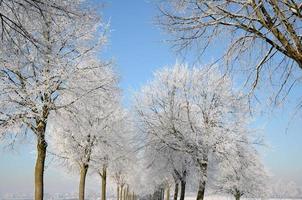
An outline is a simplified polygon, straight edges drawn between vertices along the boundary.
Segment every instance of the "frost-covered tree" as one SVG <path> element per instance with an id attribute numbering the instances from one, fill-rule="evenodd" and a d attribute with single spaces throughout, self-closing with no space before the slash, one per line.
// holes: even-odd
<path id="1" fill-rule="evenodd" d="M 73 169 L 80 174 L 79 193 L 79 199 L 83 200 L 85 196 L 85 180 L 89 167 L 101 159 L 103 162 L 102 167 L 99 172 L 105 179 L 109 157 L 110 155 L 100 152 L 100 149 L 106 151 L 113 145 L 110 139 L 115 138 L 113 128 L 119 125 L 120 120 L 117 120 L 122 114 L 118 108 L 119 105 L 117 100 L 117 83 L 114 75 L 109 68 L 105 76 L 103 77 L 103 81 L 108 83 L 108 87 L 107 90 L 96 90 L 88 94 L 67 108 L 57 111 L 52 117 L 51 129 L 50 142 L 51 140 L 52 150 L 58 157 L 63 159 L 69 168 Z M 101 78 L 98 76 L 94 77 L 92 73 L 87 81 L 91 81 L 95 78 Z M 78 82 L 77 84 L 86 86 L 87 82 Z"/>
<path id="2" fill-rule="evenodd" d="M 148 146 L 144 151 L 144 156 L 145 166 L 148 178 L 152 184 L 152 190 L 150 190 L 151 193 L 161 189 L 164 190 L 166 185 L 171 185 L 168 183 L 172 182 L 173 178 L 172 175 L 173 169 L 171 169 L 171 166 L 165 153 L 167 153 L 167 147 L 164 146 L 153 142 L 148 144 Z"/>
<path id="3" fill-rule="evenodd" d="M 56 21 L 51 20 L 54 17 L 45 13 L 44 17 L 31 18 L 31 22 L 24 24 L 35 36 L 43 45 L 43 49 L 37 49 L 34 44 L 18 34 L 13 37 L 15 42 L 3 41 L 6 48 L 1 48 L 0 53 L 0 87 L 1 91 L 0 96 L 1 101 L 0 106 L 0 139 L 18 136 L 30 132 L 36 136 L 37 152 L 37 158 L 35 168 L 35 199 L 39 200 L 43 199 L 43 186 L 44 166 L 46 155 L 47 144 L 45 131 L 47 126 L 48 119 L 51 112 L 67 107 L 91 92 L 97 90 L 106 90 L 110 85 L 106 82 L 107 70 L 106 64 L 97 59 L 96 52 L 102 46 L 104 41 L 102 24 L 98 16 L 91 10 L 84 11 L 80 5 L 77 10 L 82 13 L 82 17 L 76 21 L 67 17 L 56 16 Z M 84 85 L 77 85 L 78 82 L 87 83 Z"/>
<path id="4" fill-rule="evenodd" d="M 236 146 L 237 150 L 229 154 L 224 157 L 222 162 L 219 162 L 218 168 L 218 172 L 216 184 L 216 192 L 226 193 L 234 196 L 236 200 L 239 200 L 242 196 L 256 198 L 260 198 L 267 196 L 269 190 L 268 187 L 268 174 L 263 165 L 257 151 L 248 140 L 247 138 L 243 137 L 243 139 L 237 141 Z"/>
<path id="5" fill-rule="evenodd" d="M 187 177 L 190 172 L 192 165 L 194 166 L 193 162 L 190 156 L 184 152 L 176 151 L 170 148 L 163 143 L 152 135 L 147 135 L 147 138 L 145 142 L 144 157 L 146 168 L 148 168 L 149 174 L 149 179 L 153 179 L 155 188 L 161 185 L 165 186 L 166 190 L 166 196 L 170 193 L 170 189 L 173 183 L 174 185 L 174 199 L 178 199 L 178 190 L 180 184 L 180 200 L 184 200 L 185 194 Z"/>
<path id="6" fill-rule="evenodd" d="M 270 188 L 271 196 L 275 198 L 301 198 L 302 196 L 302 188 L 300 184 L 299 186 L 296 182 L 292 181 L 287 182 L 287 181 L 279 179 L 280 180 L 275 181 L 270 183 L 271 189 Z"/>
<path id="7" fill-rule="evenodd" d="M 140 177 L 143 173 L 143 171 L 139 171 L 139 165 L 135 157 L 131 156 L 129 156 L 129 152 L 126 154 L 123 153 L 121 157 L 115 160 L 112 165 L 111 171 L 111 175 L 113 179 L 116 184 L 116 195 L 117 199 L 122 200 L 126 200 L 133 197 L 134 196 L 140 192 L 139 190 Z"/>
<path id="8" fill-rule="evenodd" d="M 106 200 L 106 190 L 107 174 L 111 174 L 112 167 L 113 169 L 116 164 L 120 164 L 120 160 L 124 159 L 128 156 L 129 152 L 128 140 L 129 134 L 133 131 L 132 124 L 129 120 L 129 115 L 125 109 L 121 109 L 119 101 L 115 109 L 111 111 L 110 118 L 106 121 L 107 127 L 107 131 L 100 131 L 103 136 L 102 142 L 98 143 L 95 149 L 94 158 L 92 162 L 92 166 L 95 172 L 100 175 L 102 181 L 101 186 L 102 184 L 101 191 L 101 199 Z"/>
<path id="9" fill-rule="evenodd" d="M 265 84 L 270 84 L 274 87 L 272 96 L 275 98 L 275 103 L 278 103 L 286 97 L 293 87 L 300 83 L 302 64 L 302 42 L 301 38 L 302 34 L 301 26 L 302 14 L 302 5 L 301 1 L 295 0 L 285 0 L 281 1 L 275 0 L 210 0 L 206 1 L 196 0 L 170 0 L 165 2 L 160 6 L 162 15 L 160 18 L 160 23 L 172 36 L 173 43 L 181 49 L 186 49 L 189 47 L 197 47 L 198 55 L 204 54 L 209 47 L 214 47 L 218 45 L 224 51 L 219 58 L 223 57 L 227 66 L 226 70 L 236 75 L 240 74 L 239 80 L 244 80 L 245 85 L 254 93 L 256 88 L 262 88 L 267 94 L 269 91 Z M 301 99 L 299 99 L 299 105 L 301 105 Z"/>
<path id="10" fill-rule="evenodd" d="M 123 190 L 126 183 L 126 175 L 124 171 L 123 172 L 124 168 L 120 166 L 122 165 L 121 164 L 117 164 L 115 168 L 114 167 L 114 172 L 112 176 L 117 186 L 117 191 L 116 191 L 117 200 L 123 200 Z M 120 159 L 119 161 L 121 161 Z"/>
<path id="11" fill-rule="evenodd" d="M 117 136 L 115 146 L 111 151 L 105 153 L 110 155 L 109 170 L 109 174 L 112 178 L 116 185 L 116 196 L 118 200 L 126 200 L 130 198 L 134 198 L 139 193 L 140 179 L 143 172 L 140 167 L 140 163 L 138 162 L 137 153 L 135 150 L 134 141 L 134 136 L 136 132 L 133 122 L 132 117 L 128 112 L 125 112 L 124 118 L 121 123 L 119 127 L 116 127 L 119 133 L 115 136 Z"/>
<path id="12" fill-rule="evenodd" d="M 169 160 L 169 161 L 172 166 L 173 172 L 172 172 L 175 184 L 174 187 L 174 195 L 173 199 L 176 200 L 177 200 L 178 196 L 178 189 L 180 183 L 180 200 L 184 200 L 185 199 L 185 195 L 188 176 L 191 170 L 192 170 L 192 166 L 194 169 L 195 167 L 192 160 L 189 156 L 189 155 L 177 152 L 174 152 L 174 155 L 172 154 Z"/>
<path id="13" fill-rule="evenodd" d="M 246 123 L 247 111 L 248 109 L 246 100 L 240 94 L 233 89 L 231 79 L 226 76 L 222 76 L 216 68 L 200 68 L 194 67 L 190 69 L 186 66 L 182 64 L 177 64 L 172 68 L 165 68 L 156 72 L 153 80 L 143 87 L 140 93 L 136 98 L 137 99 L 135 107 L 138 116 L 142 131 L 155 137 L 164 145 L 173 150 L 188 153 L 200 171 L 197 199 L 203 199 L 204 195 L 207 176 L 208 161 L 210 154 L 214 156 L 221 156 L 235 149 L 233 142 L 237 137 L 238 129 Z"/>

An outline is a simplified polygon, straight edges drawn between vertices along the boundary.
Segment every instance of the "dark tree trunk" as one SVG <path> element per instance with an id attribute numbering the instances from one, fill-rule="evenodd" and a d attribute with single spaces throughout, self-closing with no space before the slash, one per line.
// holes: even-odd
<path id="1" fill-rule="evenodd" d="M 79 200 L 84 200 L 85 198 L 85 185 L 86 177 L 88 169 L 88 165 L 83 165 L 81 168 L 80 172 L 80 176 L 79 191 Z"/>
<path id="2" fill-rule="evenodd" d="M 45 140 L 45 132 L 46 124 L 43 122 L 41 121 L 37 123 L 37 157 L 35 167 L 35 200 L 43 200 L 44 192 L 44 170 L 46 155 L 47 144 Z"/>
<path id="3" fill-rule="evenodd" d="M 174 196 L 173 200 L 177 200 L 178 196 L 178 193 L 179 183 L 175 183 Z"/>
<path id="4" fill-rule="evenodd" d="M 163 188 L 159 188 L 153 193 L 152 198 L 154 200 L 163 200 L 164 198 L 164 192 Z"/>
<path id="5" fill-rule="evenodd" d="M 101 200 L 106 200 L 106 182 L 107 174 L 107 170 L 106 166 L 103 166 L 101 178 L 102 178 L 102 186 L 101 190 L 102 192 L 101 196 Z"/>
<path id="6" fill-rule="evenodd" d="M 165 191 L 164 188 L 161 188 L 161 200 L 164 200 Z"/>
<path id="7" fill-rule="evenodd" d="M 204 180 L 200 180 L 199 183 L 198 191 L 196 200 L 203 200 L 204 199 L 205 189 L 206 182 Z"/>
<path id="8" fill-rule="evenodd" d="M 182 176 L 180 181 L 181 185 L 181 187 L 180 200 L 184 200 L 185 199 L 185 195 L 186 185 L 187 172 L 185 169 L 182 173 Z"/>
<path id="9" fill-rule="evenodd" d="M 233 196 L 235 196 L 235 200 L 240 200 L 240 199 L 242 195 L 239 190 L 236 189 L 235 191 L 236 191 L 235 195 Z"/>
<path id="10" fill-rule="evenodd" d="M 186 183 L 186 180 L 181 180 L 181 187 L 180 200 L 184 200 L 185 198 Z"/>
<path id="11" fill-rule="evenodd" d="M 118 183 L 117 186 L 117 200 L 120 200 L 119 196 L 120 194 L 120 190 L 119 192 L 120 189 Z"/>
<path id="12" fill-rule="evenodd" d="M 199 184 L 197 196 L 196 200 L 203 200 L 204 198 L 206 183 L 206 181 L 205 181 L 207 177 L 207 169 L 208 165 L 207 162 L 208 160 L 206 156 L 203 160 L 203 161 L 198 160 L 198 164 L 199 163 L 202 176 L 200 180 L 199 179 Z"/>

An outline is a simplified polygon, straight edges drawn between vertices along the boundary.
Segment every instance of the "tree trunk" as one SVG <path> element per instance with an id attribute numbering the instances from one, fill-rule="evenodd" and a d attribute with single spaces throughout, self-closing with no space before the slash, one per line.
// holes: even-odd
<path id="1" fill-rule="evenodd" d="M 235 200 L 240 200 L 241 196 L 241 194 L 239 190 L 235 189 L 235 193 L 236 192 L 234 196 L 235 196 Z"/>
<path id="2" fill-rule="evenodd" d="M 170 186 L 167 186 L 166 193 L 166 200 L 170 200 Z"/>
<path id="3" fill-rule="evenodd" d="M 124 187 L 123 192 L 123 200 L 126 200 L 126 187 Z"/>
<path id="4" fill-rule="evenodd" d="M 88 169 L 88 165 L 83 165 L 80 170 L 80 176 L 79 191 L 79 200 L 84 200 L 85 198 L 85 185 L 86 177 Z"/>
<path id="5" fill-rule="evenodd" d="M 126 189 L 125 198 L 125 200 L 128 200 L 129 198 L 129 186 L 127 185 L 125 189 Z"/>
<path id="6" fill-rule="evenodd" d="M 44 192 L 44 167 L 45 163 L 46 155 L 47 144 L 45 140 L 45 130 L 46 124 L 43 122 L 39 122 L 37 125 L 37 157 L 35 167 L 35 200 L 43 200 Z"/>
<path id="7" fill-rule="evenodd" d="M 126 200 L 126 187 L 124 187 L 123 192 L 123 199 L 121 200 Z"/>
<path id="8" fill-rule="evenodd" d="M 130 192 L 129 195 L 129 200 L 133 200 L 132 192 Z"/>
<path id="9" fill-rule="evenodd" d="M 161 190 L 161 200 L 164 200 L 164 197 L 165 193 L 164 195 L 165 190 L 164 192 L 164 187 L 162 187 Z"/>
<path id="10" fill-rule="evenodd" d="M 101 196 L 101 200 L 106 200 L 106 182 L 107 174 L 107 170 L 106 166 L 103 166 L 101 178 L 102 178 L 102 186 L 101 190 L 102 192 Z"/>
<path id="11" fill-rule="evenodd" d="M 118 183 L 117 186 L 117 200 L 121 200 L 119 199 L 119 195 L 120 191 L 119 192 L 120 189 Z"/>
<path id="12" fill-rule="evenodd" d="M 203 200 L 204 199 L 205 187 L 206 182 L 204 180 L 200 180 L 199 183 L 198 191 L 196 200 Z"/>
<path id="13" fill-rule="evenodd" d="M 131 192 L 129 193 L 128 191 L 128 193 L 127 197 L 128 195 L 127 200 L 131 200 Z"/>
<path id="14" fill-rule="evenodd" d="M 197 161 L 198 161 L 200 168 L 202 176 L 199 181 L 199 184 L 197 196 L 196 200 L 203 200 L 204 198 L 206 182 L 207 175 L 207 171 L 208 163 L 207 165 L 208 159 L 207 155 L 205 156 L 204 156 L 202 161 L 198 159 Z"/>
<path id="15" fill-rule="evenodd" d="M 185 178 L 181 180 L 181 189 L 180 196 L 180 200 L 184 200 L 185 198 L 186 183 L 185 177 L 182 178 Z"/>
<path id="16" fill-rule="evenodd" d="M 174 196 L 173 200 L 177 200 L 178 196 L 178 193 L 179 183 L 175 183 Z"/>
<path id="17" fill-rule="evenodd" d="M 123 190 L 124 186 L 122 185 L 121 184 L 120 193 L 120 200 L 124 200 L 123 195 Z"/>

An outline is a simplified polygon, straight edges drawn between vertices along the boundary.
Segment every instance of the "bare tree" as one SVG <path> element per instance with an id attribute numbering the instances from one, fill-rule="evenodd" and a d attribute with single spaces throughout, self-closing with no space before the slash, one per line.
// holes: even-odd
<path id="1" fill-rule="evenodd" d="M 162 15 L 160 19 L 160 24 L 169 32 L 174 36 L 173 42 L 178 48 L 183 49 L 197 45 L 201 56 L 210 45 L 216 42 L 226 44 L 226 51 L 223 56 L 227 64 L 227 70 L 238 74 L 238 72 L 244 72 L 246 77 L 244 85 L 251 89 L 250 94 L 254 94 L 254 91 L 262 81 L 276 86 L 273 93 L 274 103 L 277 103 L 285 99 L 292 88 L 301 81 L 302 57 L 302 29 L 301 25 L 302 21 L 302 5 L 301 1 L 293 0 L 286 0 L 282 1 L 274 0 L 186 0 L 171 0 L 161 6 Z M 220 44 L 220 49 L 224 46 Z"/>

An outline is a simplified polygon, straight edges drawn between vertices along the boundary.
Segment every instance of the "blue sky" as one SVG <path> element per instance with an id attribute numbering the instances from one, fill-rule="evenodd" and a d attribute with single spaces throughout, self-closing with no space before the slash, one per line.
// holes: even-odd
<path id="1" fill-rule="evenodd" d="M 110 20 L 111 27 L 111 31 L 108 45 L 101 55 L 106 58 L 113 58 L 115 62 L 116 68 L 121 77 L 121 86 L 124 92 L 124 102 L 127 107 L 130 103 L 131 93 L 152 78 L 152 73 L 157 69 L 167 65 L 173 65 L 177 60 L 181 60 L 184 58 L 175 54 L 167 43 L 161 41 L 168 37 L 157 27 L 153 24 L 154 18 L 158 12 L 154 5 L 145 0 L 133 0 L 129 1 L 107 0 L 105 8 L 102 12 L 106 20 Z M 276 177 L 288 180 L 293 180 L 302 185 L 302 161 L 301 157 L 302 149 L 302 128 L 301 117 L 288 125 L 289 119 L 291 115 L 293 105 L 289 104 L 290 109 L 284 109 L 277 110 L 270 114 L 257 119 L 255 125 L 264 129 L 266 140 L 270 147 L 262 151 L 266 165 Z M 25 143 L 17 146 L 16 151 L 12 153 L 7 151 L 0 150 L 0 194 L 17 192 L 24 193 L 33 193 L 33 168 L 35 160 L 34 144 L 30 143 Z M 46 170 L 46 192 L 68 192 L 77 190 L 77 177 L 67 174 L 61 169 L 57 170 L 51 162 Z M 205 64 L 219 56 L 219 49 L 217 47 L 208 51 L 202 59 Z M 88 189 L 94 190 L 99 187 L 96 183 L 98 184 L 98 180 L 94 178 L 88 178 Z M 301 91 L 296 90 L 293 97 L 302 96 Z M 287 127 L 289 128 L 287 134 L 285 131 Z"/>

